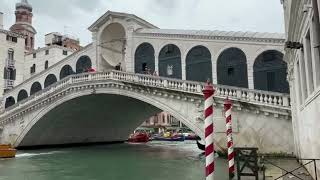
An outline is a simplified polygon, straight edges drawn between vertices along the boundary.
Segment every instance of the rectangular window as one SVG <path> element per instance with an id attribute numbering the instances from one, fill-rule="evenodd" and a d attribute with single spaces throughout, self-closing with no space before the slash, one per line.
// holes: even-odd
<path id="1" fill-rule="evenodd" d="M 17 42 L 17 37 L 12 37 L 12 42 L 18 43 Z"/>
<path id="2" fill-rule="evenodd" d="M 7 41 L 9 41 L 17 43 L 17 37 L 12 37 L 14 36 L 7 35 L 6 38 Z"/>
<path id="3" fill-rule="evenodd" d="M 307 79 L 307 83 L 308 95 L 309 95 L 314 92 L 314 87 L 313 70 L 313 65 L 312 58 L 311 47 L 310 34 L 310 30 L 309 30 L 306 35 L 305 39 L 304 40 L 304 46 L 305 60 L 304 58 L 305 66 L 305 70 Z"/>
<path id="4" fill-rule="evenodd" d="M 68 52 L 65 50 L 63 50 L 63 55 L 68 55 Z"/>
<path id="5" fill-rule="evenodd" d="M 45 53 L 45 55 L 49 55 L 49 50 L 46 50 Z"/>
<path id="6" fill-rule="evenodd" d="M 8 52 L 8 59 L 10 60 L 14 60 L 14 51 L 10 49 Z"/>
<path id="7" fill-rule="evenodd" d="M 36 58 L 36 53 L 34 53 L 33 56 L 33 58 Z"/>

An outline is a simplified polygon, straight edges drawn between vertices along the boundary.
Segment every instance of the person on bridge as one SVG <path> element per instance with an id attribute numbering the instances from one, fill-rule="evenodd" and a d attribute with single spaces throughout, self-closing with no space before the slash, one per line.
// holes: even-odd
<path id="1" fill-rule="evenodd" d="M 120 62 L 115 66 L 115 70 L 120 71 L 121 71 L 121 62 Z"/>

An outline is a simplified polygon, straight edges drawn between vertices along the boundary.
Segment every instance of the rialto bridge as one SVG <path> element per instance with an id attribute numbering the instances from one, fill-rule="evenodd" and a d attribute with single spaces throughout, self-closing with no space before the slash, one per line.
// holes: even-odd
<path id="1" fill-rule="evenodd" d="M 225 147 L 225 121 L 223 117 L 223 101 L 227 96 L 234 101 L 233 109 L 235 140 L 237 146 L 255 146 L 260 148 L 261 152 L 270 153 L 293 152 L 293 145 L 289 91 L 289 87 L 286 78 L 286 64 L 282 59 L 283 44 L 284 40 L 281 34 L 241 32 L 207 31 L 172 30 L 161 29 L 134 15 L 109 11 L 88 28 L 92 32 L 93 42 L 82 49 L 69 56 L 45 70 L 33 76 L 4 94 L 0 119 L 0 143 L 11 143 L 18 147 L 45 145 L 99 142 L 123 141 L 138 126 L 147 118 L 161 111 L 166 111 L 185 124 L 203 138 L 204 134 L 203 125 L 203 98 L 201 92 L 205 79 L 212 79 L 216 89 L 215 100 L 216 144 L 220 147 Z M 148 69 L 152 72 L 156 71 L 159 76 L 147 75 L 142 74 Z M 96 69 L 97 73 L 87 73 L 83 71 L 92 67 Z M 123 71 L 113 71 L 114 67 L 120 63 Z"/>

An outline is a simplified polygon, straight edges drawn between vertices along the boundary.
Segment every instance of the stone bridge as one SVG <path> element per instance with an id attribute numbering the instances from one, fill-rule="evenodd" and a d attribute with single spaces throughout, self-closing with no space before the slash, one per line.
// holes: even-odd
<path id="1" fill-rule="evenodd" d="M 74 74 L 66 77 L 19 101 L 8 106 L 8 99 L 18 100 L 21 90 L 28 91 L 35 81 L 44 84 L 46 75 L 51 71 L 41 74 L 16 87 L 11 91 L 4 94 L 3 107 L 0 117 L 0 143 L 10 143 L 17 147 L 82 143 L 123 141 L 137 127 L 147 118 L 161 111 L 166 111 L 185 124 L 202 138 L 204 138 L 203 107 L 203 99 L 202 95 L 203 83 L 187 81 L 116 71 Z M 215 141 L 219 149 L 226 147 L 225 122 L 223 115 L 223 101 L 227 96 L 233 101 L 233 119 L 234 137 L 236 146 L 256 146 L 264 153 L 293 153 L 293 146 L 290 105 L 289 95 L 220 85 L 215 85 L 216 90 L 215 97 L 215 115 L 216 132 Z M 62 66 L 68 58 L 53 66 L 51 70 Z"/>

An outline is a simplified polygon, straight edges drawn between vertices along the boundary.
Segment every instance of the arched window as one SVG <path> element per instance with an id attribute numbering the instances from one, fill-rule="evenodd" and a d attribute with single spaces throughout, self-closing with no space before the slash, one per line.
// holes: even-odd
<path id="1" fill-rule="evenodd" d="M 23 89 L 24 90 L 20 90 L 18 94 L 18 99 L 17 100 L 18 102 L 22 101 L 22 100 L 27 98 L 28 96 L 28 95 L 27 91 Z"/>
<path id="2" fill-rule="evenodd" d="M 6 97 L 5 108 L 7 108 L 15 104 L 15 99 L 11 96 L 7 98 Z"/>
<path id="3" fill-rule="evenodd" d="M 92 64 L 91 59 L 87 56 L 81 56 L 78 60 L 76 64 L 76 73 L 80 73 L 87 72 L 91 67 L 92 69 Z"/>
<path id="4" fill-rule="evenodd" d="M 14 50 L 10 48 L 8 51 L 8 60 L 12 60 L 10 61 L 14 60 Z"/>
<path id="5" fill-rule="evenodd" d="M 36 93 L 37 92 L 42 90 L 42 87 L 40 83 L 38 82 L 34 82 L 31 87 L 30 91 L 30 95 L 32 95 Z"/>
<path id="6" fill-rule="evenodd" d="M 49 63 L 48 61 L 45 61 L 45 69 L 48 69 Z"/>
<path id="7" fill-rule="evenodd" d="M 225 50 L 219 55 L 217 62 L 217 78 L 218 84 L 232 86 L 247 88 L 248 88 L 248 82 L 247 63 L 246 56 L 243 51 L 237 48 L 229 48 Z"/>
<path id="8" fill-rule="evenodd" d="M 180 50 L 177 46 L 173 44 L 169 44 L 162 48 L 159 55 L 159 75 L 165 77 L 175 78 L 180 79 L 182 78 L 182 73 L 181 58 L 181 54 Z"/>
<path id="9" fill-rule="evenodd" d="M 254 73 L 254 88 L 260 90 L 270 91 L 284 93 L 289 93 L 289 85 L 287 79 L 286 80 L 287 74 L 287 64 L 283 59 L 283 55 L 281 52 L 274 50 L 268 50 L 259 55 L 256 59 L 254 65 L 253 69 Z"/>
<path id="10" fill-rule="evenodd" d="M 135 73 L 146 73 L 147 69 L 148 69 L 152 72 L 154 72 L 155 68 L 155 62 L 154 49 L 152 45 L 148 43 L 144 43 L 140 45 L 139 45 L 135 53 Z"/>
<path id="11" fill-rule="evenodd" d="M 70 65 L 67 65 L 63 66 L 63 67 L 60 72 L 60 80 L 70 75 L 74 74 L 74 71 L 73 71 L 71 66 Z"/>
<path id="12" fill-rule="evenodd" d="M 187 80 L 204 82 L 208 80 L 208 79 L 212 80 L 212 69 L 211 54 L 207 47 L 201 46 L 196 46 L 189 51 L 186 58 L 186 78 Z"/>
<path id="13" fill-rule="evenodd" d="M 44 88 L 45 88 L 58 81 L 57 80 L 57 79 L 55 75 L 53 74 L 49 74 L 46 78 L 44 84 Z"/>

